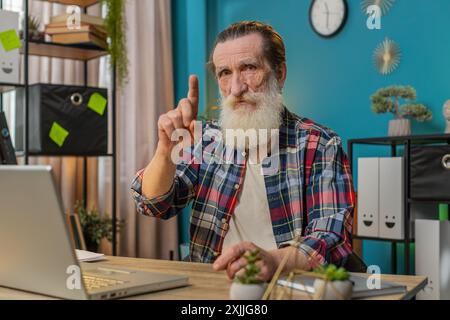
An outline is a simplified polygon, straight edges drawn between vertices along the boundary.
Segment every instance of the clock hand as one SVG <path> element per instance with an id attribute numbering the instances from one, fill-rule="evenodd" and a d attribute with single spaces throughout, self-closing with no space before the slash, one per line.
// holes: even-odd
<path id="1" fill-rule="evenodd" d="M 325 12 L 327 16 L 326 19 L 326 28 L 329 29 L 329 13 L 330 13 L 328 5 L 325 1 L 324 3 L 326 12 L 325 10 Z"/>

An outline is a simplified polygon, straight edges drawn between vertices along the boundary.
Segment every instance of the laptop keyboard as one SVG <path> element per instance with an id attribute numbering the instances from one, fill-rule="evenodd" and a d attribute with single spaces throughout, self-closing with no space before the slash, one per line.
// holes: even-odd
<path id="1" fill-rule="evenodd" d="M 125 281 L 110 279 L 93 276 L 85 275 L 83 275 L 84 282 L 87 290 L 101 289 L 110 287 L 123 284 L 126 283 Z"/>

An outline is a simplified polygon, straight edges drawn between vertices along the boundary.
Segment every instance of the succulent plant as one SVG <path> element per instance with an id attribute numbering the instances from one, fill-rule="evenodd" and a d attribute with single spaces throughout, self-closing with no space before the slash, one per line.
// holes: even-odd
<path id="1" fill-rule="evenodd" d="M 330 264 L 325 267 L 321 266 L 315 269 L 314 268 L 314 272 L 322 275 L 326 277 L 324 278 L 329 281 L 344 281 L 349 279 L 350 278 L 350 274 L 349 273 L 346 269 L 342 267 L 338 268 L 334 265 Z"/>
<path id="2" fill-rule="evenodd" d="M 259 250 L 253 250 L 255 251 L 247 252 L 244 257 L 247 261 L 247 265 L 246 265 L 244 274 L 241 276 L 236 277 L 236 281 L 242 284 L 259 284 L 264 282 L 256 276 L 260 273 L 260 269 L 256 264 L 257 261 L 261 260 Z"/>

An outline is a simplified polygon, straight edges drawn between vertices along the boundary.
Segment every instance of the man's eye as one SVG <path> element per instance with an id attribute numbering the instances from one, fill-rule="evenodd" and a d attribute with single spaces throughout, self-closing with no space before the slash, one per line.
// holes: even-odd
<path id="1" fill-rule="evenodd" d="M 220 72 L 218 76 L 219 78 L 225 76 L 229 75 L 232 73 L 228 70 L 224 70 Z"/>
<path id="2" fill-rule="evenodd" d="M 244 70 L 253 71 L 257 69 L 255 65 L 247 64 L 249 65 L 246 65 L 244 66 Z"/>

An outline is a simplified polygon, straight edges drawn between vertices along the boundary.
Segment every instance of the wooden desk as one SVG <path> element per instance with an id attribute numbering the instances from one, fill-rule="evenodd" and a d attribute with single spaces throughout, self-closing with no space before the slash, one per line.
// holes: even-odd
<path id="1" fill-rule="evenodd" d="M 132 297 L 126 299 L 177 300 L 224 300 L 228 299 L 229 289 L 231 283 L 228 279 L 224 272 L 214 272 L 209 264 L 192 263 L 173 261 L 141 259 L 134 258 L 114 257 L 108 257 L 107 261 L 101 262 L 116 267 L 120 267 L 180 275 L 185 275 L 189 277 L 190 286 Z M 426 277 L 420 276 L 383 275 L 381 279 L 406 285 L 408 290 L 407 294 L 401 294 L 377 297 L 374 299 L 386 299 L 393 300 L 410 299 L 414 297 L 419 291 L 425 287 L 427 281 Z M 43 296 L 0 287 L 0 299 L 48 299 L 48 297 Z M 308 295 L 294 290 L 294 299 L 310 299 Z"/>

